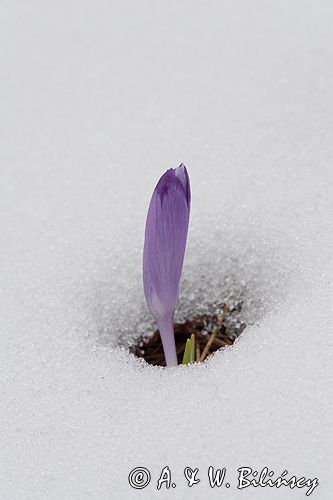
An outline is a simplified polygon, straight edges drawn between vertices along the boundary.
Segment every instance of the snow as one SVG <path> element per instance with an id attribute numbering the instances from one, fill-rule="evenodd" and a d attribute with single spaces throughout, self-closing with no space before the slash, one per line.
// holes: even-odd
<path id="1" fill-rule="evenodd" d="M 259 471 L 266 466 L 278 476 L 287 468 L 289 475 L 320 480 L 311 498 L 330 500 L 332 484 L 332 384 L 333 380 L 332 317 L 332 97 L 332 4 L 328 1 L 308 2 L 238 1 L 44 2 L 2 2 L 0 22 L 1 82 L 0 162 L 1 178 L 1 306 L 0 499 L 5 500 L 91 500 L 145 498 L 305 499 L 306 488 L 237 488 L 237 469 L 246 465 Z M 153 323 L 146 310 L 142 288 L 141 265 L 145 216 L 152 190 L 161 173 L 184 162 L 188 168 L 192 186 L 192 212 L 178 314 L 179 320 L 202 311 L 214 300 L 243 300 L 242 316 L 248 326 L 235 345 L 217 354 L 204 364 L 165 370 L 146 365 L 128 354 L 126 347 L 136 335 L 152 331 Z M 152 482 L 141 492 L 128 486 L 129 471 L 141 465 L 151 471 Z M 210 488 L 207 477 L 208 466 L 226 467 L 230 487 Z M 158 477 L 167 464 L 177 488 L 156 490 Z M 183 473 L 184 467 L 199 468 L 200 484 L 188 488 Z"/>

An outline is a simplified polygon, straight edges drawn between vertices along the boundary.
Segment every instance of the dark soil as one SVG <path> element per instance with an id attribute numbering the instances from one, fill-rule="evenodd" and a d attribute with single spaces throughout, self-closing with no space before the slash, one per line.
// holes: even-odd
<path id="1" fill-rule="evenodd" d="M 213 312 L 197 316 L 182 323 L 175 323 L 174 327 L 178 364 L 182 363 L 186 340 L 193 334 L 195 335 L 196 353 L 196 361 L 199 362 L 204 360 L 211 354 L 219 349 L 222 349 L 233 344 L 235 340 L 244 329 L 246 325 L 238 320 L 237 317 L 241 309 L 241 303 L 231 309 L 225 304 L 220 304 L 213 309 Z M 140 337 L 129 350 L 138 357 L 142 357 L 150 364 L 154 365 L 165 366 L 165 360 L 160 335 L 157 329 L 151 337 Z"/>

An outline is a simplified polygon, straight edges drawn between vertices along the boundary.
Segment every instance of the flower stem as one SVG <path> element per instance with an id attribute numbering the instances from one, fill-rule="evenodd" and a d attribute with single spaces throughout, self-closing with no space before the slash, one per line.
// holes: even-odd
<path id="1" fill-rule="evenodd" d="M 160 333 L 161 338 L 164 352 L 166 363 L 167 366 L 177 366 L 178 364 L 174 334 L 174 330 L 173 317 L 166 317 L 161 319 L 157 322 Z"/>

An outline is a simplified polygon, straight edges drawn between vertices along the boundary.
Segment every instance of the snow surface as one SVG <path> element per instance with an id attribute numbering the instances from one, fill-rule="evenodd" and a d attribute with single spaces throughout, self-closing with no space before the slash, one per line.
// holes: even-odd
<path id="1" fill-rule="evenodd" d="M 236 488 L 237 468 L 248 465 L 259 471 L 266 465 L 278 476 L 286 469 L 297 477 L 318 478 L 320 484 L 310 497 L 325 500 L 332 498 L 332 388 L 333 384 L 332 297 L 333 65 L 333 3 L 328 1 L 145 1 L 2 1 L 0 28 L 1 78 L 0 164 L 1 174 L 1 301 L 0 500 L 95 500 L 143 498 L 306 499 L 304 489 Z M 214 300 L 244 300 L 243 317 L 248 326 L 236 344 L 203 364 L 166 370 L 148 366 L 127 353 L 126 344 L 139 333 L 152 331 L 153 323 L 146 310 L 142 289 L 141 264 L 145 215 L 153 187 L 161 173 L 184 162 L 188 167 L 192 184 L 193 204 L 178 318 L 198 313 Z M 153 479 L 144 491 L 130 489 L 127 476 L 137 466 L 149 467 Z M 226 467 L 231 488 L 210 489 L 207 480 L 207 466 Z M 156 482 L 164 465 L 170 466 L 177 488 L 157 491 Z M 199 467 L 201 482 L 189 489 L 183 476 L 184 466 Z"/>

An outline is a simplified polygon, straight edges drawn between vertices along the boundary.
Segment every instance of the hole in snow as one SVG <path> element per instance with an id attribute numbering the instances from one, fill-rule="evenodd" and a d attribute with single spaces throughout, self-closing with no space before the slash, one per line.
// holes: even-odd
<path id="1" fill-rule="evenodd" d="M 175 319 L 176 342 L 180 351 L 179 357 L 182 358 L 182 344 L 194 332 L 200 345 L 200 352 L 204 348 L 203 344 L 212 330 L 223 305 L 227 303 L 229 310 L 223 321 L 220 334 L 212 345 L 210 352 L 224 347 L 219 345 L 218 339 L 228 345 L 232 344 L 245 328 L 260 323 L 266 314 L 279 307 L 288 286 L 288 275 L 283 251 L 274 249 L 270 243 L 260 244 L 247 239 L 235 247 L 235 241 L 216 238 L 218 248 L 207 243 L 203 246 L 199 244 L 194 248 L 189 247 L 181 285 L 181 292 Z M 93 288 L 93 296 L 89 295 L 85 310 L 89 315 L 89 333 L 99 345 L 125 348 L 152 363 L 164 365 L 164 358 L 162 348 L 154 320 L 147 309 L 142 288 L 142 275 L 138 272 L 134 280 L 126 267 L 118 267 L 117 274 L 104 278 L 98 281 Z M 146 349 L 153 349 L 157 351 L 147 359 Z"/>
<path id="2" fill-rule="evenodd" d="M 206 313 L 198 315 L 183 322 L 174 324 L 177 357 L 179 365 L 182 361 L 185 349 L 186 341 L 193 333 L 195 337 L 196 353 L 196 362 L 204 361 L 210 354 L 233 344 L 237 337 L 242 333 L 246 326 L 241 318 L 242 302 L 238 302 L 229 307 L 227 304 L 214 304 L 209 307 Z M 165 366 L 165 360 L 160 335 L 157 329 L 152 336 L 140 336 L 130 348 L 130 352 L 139 357 L 144 358 L 147 363 L 154 365 Z"/>

